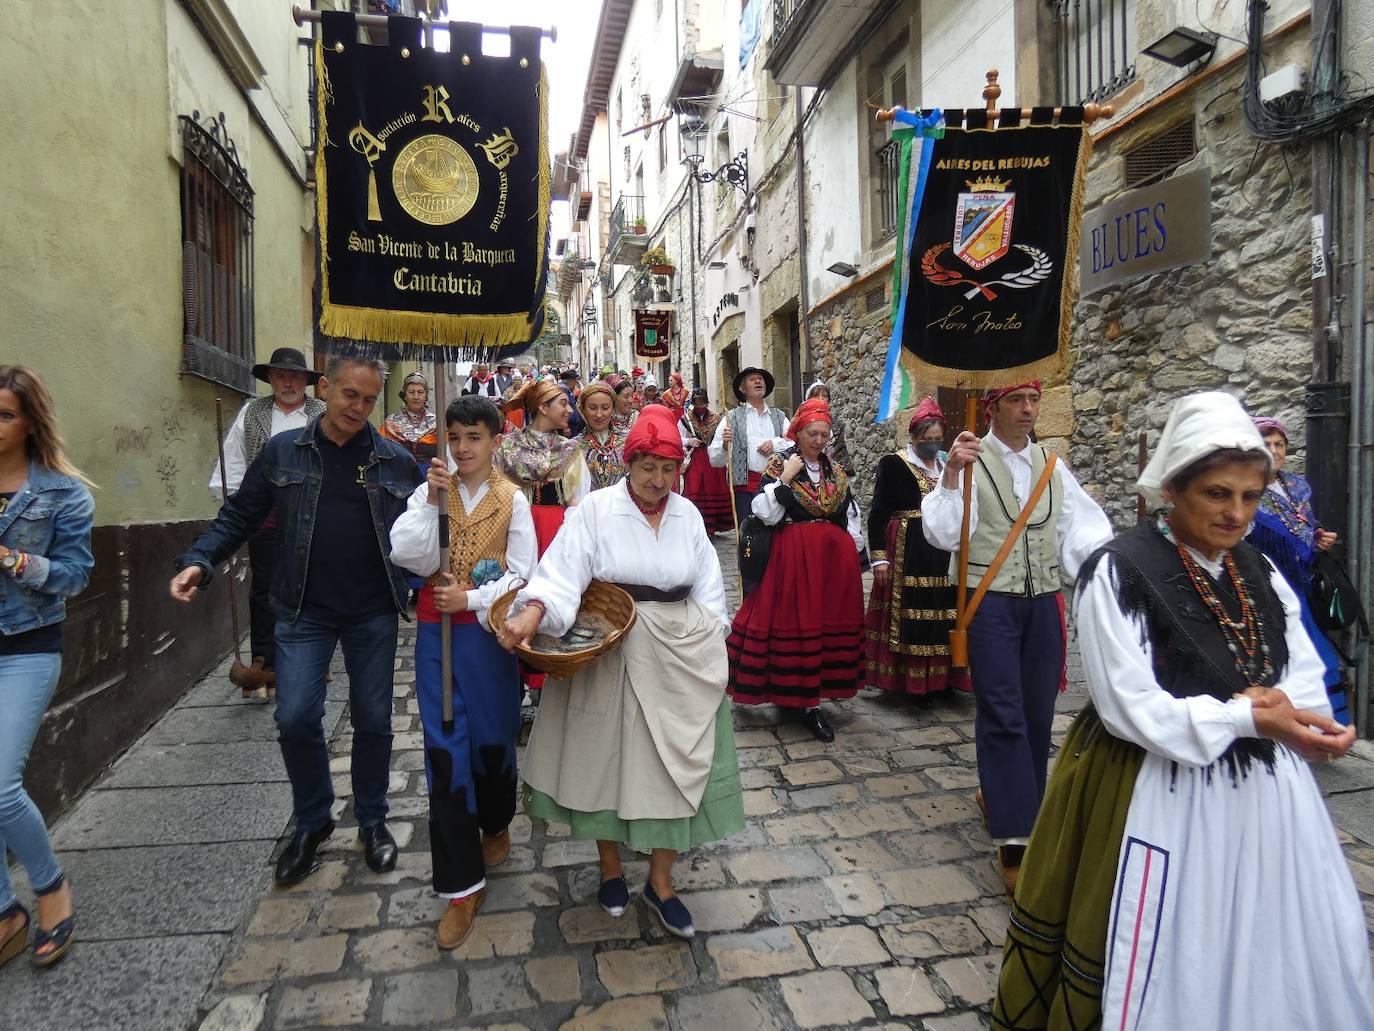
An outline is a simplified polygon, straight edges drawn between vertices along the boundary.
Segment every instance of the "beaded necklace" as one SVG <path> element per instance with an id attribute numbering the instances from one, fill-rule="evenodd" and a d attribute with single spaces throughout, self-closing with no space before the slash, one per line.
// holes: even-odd
<path id="1" fill-rule="evenodd" d="M 660 501 L 652 505 L 646 505 L 630 486 L 629 481 L 625 480 L 627 492 L 639 511 L 647 517 L 657 515 L 665 511 L 668 500 L 668 495 L 664 496 Z"/>
<path id="2" fill-rule="evenodd" d="M 1164 536 L 1174 544 L 1193 588 L 1219 625 L 1238 672 L 1251 684 L 1265 683 L 1271 676 L 1273 671 L 1268 644 L 1256 608 L 1230 552 L 1223 553 L 1222 564 L 1240 603 L 1241 613 L 1239 620 L 1232 618 L 1217 593 L 1215 583 L 1186 546 L 1179 542 L 1166 522 L 1161 519 L 1159 524 Z"/>

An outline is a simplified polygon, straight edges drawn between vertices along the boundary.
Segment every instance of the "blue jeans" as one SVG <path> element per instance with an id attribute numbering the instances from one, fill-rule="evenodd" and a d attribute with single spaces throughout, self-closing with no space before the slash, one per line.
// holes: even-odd
<path id="1" fill-rule="evenodd" d="M 23 787 L 23 773 L 29 751 L 56 685 L 61 665 L 60 652 L 0 656 L 0 912 L 16 901 L 5 864 L 5 850 L 12 852 L 25 867 L 31 884 L 37 892 L 49 890 L 61 881 L 63 874 L 50 842 L 43 818 Z"/>
<path id="2" fill-rule="evenodd" d="M 383 821 L 388 809 L 386 798 L 392 742 L 392 689 L 399 615 L 393 611 L 339 627 L 301 617 L 294 623 L 276 623 L 276 720 L 283 759 L 292 788 L 297 833 L 317 830 L 329 821 L 334 796 L 322 724 L 326 694 L 325 676 L 336 645 L 342 645 L 350 689 L 350 711 L 353 734 L 351 773 L 356 820 L 361 827 Z"/>

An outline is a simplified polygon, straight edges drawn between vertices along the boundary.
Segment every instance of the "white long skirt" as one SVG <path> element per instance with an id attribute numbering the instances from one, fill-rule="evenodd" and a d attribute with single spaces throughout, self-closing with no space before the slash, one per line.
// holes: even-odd
<path id="1" fill-rule="evenodd" d="M 1363 910 L 1325 805 L 1306 763 L 1281 745 L 1272 772 L 1256 761 L 1243 778 L 1233 779 L 1221 764 L 1206 768 L 1178 766 L 1155 754 L 1147 755 L 1137 778 L 1125 826 L 1109 925 L 1102 1027 L 1111 1031 L 1183 1031 L 1189 1029 L 1264 1031 L 1374 1029 L 1374 990 Z"/>

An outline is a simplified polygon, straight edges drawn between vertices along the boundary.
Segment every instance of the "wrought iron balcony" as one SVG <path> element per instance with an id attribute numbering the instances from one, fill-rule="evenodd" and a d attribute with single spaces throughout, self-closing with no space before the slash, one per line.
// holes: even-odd
<path id="1" fill-rule="evenodd" d="M 777 82 L 788 85 L 809 86 L 828 85 L 836 64 L 867 21 L 884 0 L 773 0 L 773 21 L 765 67 Z"/>
<path id="2" fill-rule="evenodd" d="M 636 262 L 647 247 L 647 230 L 644 213 L 644 200 L 642 196 L 620 195 L 611 214 L 608 245 L 606 255 L 608 263 L 631 264 Z"/>

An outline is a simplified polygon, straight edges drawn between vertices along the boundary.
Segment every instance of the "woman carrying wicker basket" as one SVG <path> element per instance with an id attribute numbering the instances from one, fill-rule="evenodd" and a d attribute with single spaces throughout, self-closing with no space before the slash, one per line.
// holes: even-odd
<path id="1" fill-rule="evenodd" d="M 593 579 L 619 585 L 636 600 L 637 620 L 616 649 L 603 653 L 569 679 L 548 678 L 524 765 L 525 808 L 530 817 L 570 824 L 573 838 L 597 840 L 602 882 L 597 900 L 614 917 L 622 914 L 630 902 L 618 845 L 652 851 L 644 897 L 669 933 L 688 939 L 695 934 L 690 913 L 672 889 L 672 867 L 678 852 L 743 830 L 744 814 L 729 702 L 724 695 L 728 669 L 723 632 L 728 623 L 720 564 L 696 507 L 673 491 L 685 451 L 669 409 L 652 405 L 641 414 L 624 445 L 629 474 L 625 482 L 593 492 L 572 511 L 528 586 L 519 593 L 498 636 L 505 647 L 528 646 L 536 633 L 560 636 L 572 628 Z"/>

